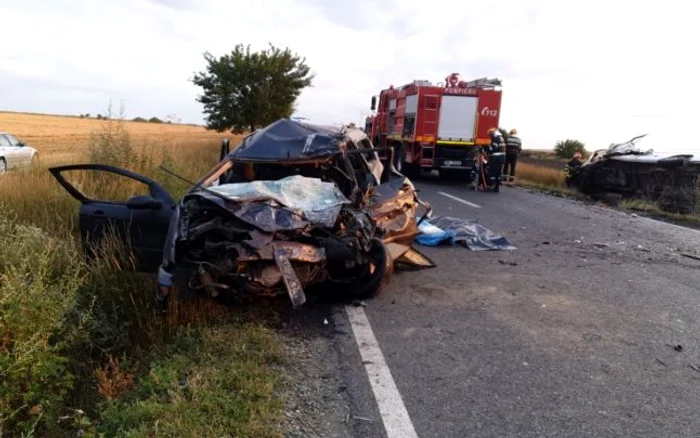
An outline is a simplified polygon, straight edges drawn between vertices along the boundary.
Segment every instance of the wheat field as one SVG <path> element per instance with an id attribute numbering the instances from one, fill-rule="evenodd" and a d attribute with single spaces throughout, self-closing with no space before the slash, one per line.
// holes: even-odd
<path id="1" fill-rule="evenodd" d="M 76 116 L 67 116 L 6 112 L 0 111 L 0 131 L 8 132 L 38 150 L 42 161 L 52 164 L 63 164 L 79 158 L 88 148 L 93 133 L 103 130 L 107 121 L 94 118 L 83 118 Z M 132 142 L 140 146 L 163 146 L 177 148 L 190 148 L 202 145 L 217 145 L 227 136 L 233 141 L 235 136 L 208 130 L 202 126 L 178 124 L 123 121 L 124 126 L 128 132 Z"/>

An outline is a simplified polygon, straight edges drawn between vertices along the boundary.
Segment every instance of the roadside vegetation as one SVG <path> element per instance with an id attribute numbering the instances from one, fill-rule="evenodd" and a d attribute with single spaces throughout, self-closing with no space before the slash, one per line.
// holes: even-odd
<path id="1" fill-rule="evenodd" d="M 109 240 L 101 249 L 101 256 L 94 263 L 86 264 L 81 253 L 77 216 L 79 205 L 46 171 L 46 162 L 54 164 L 71 162 L 113 164 L 154 178 L 177 198 L 188 189 L 187 184 L 157 169 L 161 165 L 189 179 L 196 179 L 218 161 L 219 145 L 224 135 L 197 131 L 187 140 L 178 134 L 181 127 L 172 126 L 173 136 L 167 130 L 147 135 L 132 128 L 134 124 L 109 113 L 67 157 L 60 149 L 53 155 L 51 145 L 70 141 L 58 133 L 35 136 L 33 142 L 43 155 L 41 168 L 7 173 L 0 180 L 0 437 L 134 436 L 139 437 L 181 436 L 186 437 L 222 436 L 279 437 L 276 426 L 280 421 L 282 403 L 279 399 L 281 352 L 275 333 L 241 310 L 221 309 L 209 301 L 191 303 L 185 306 L 173 301 L 165 315 L 154 303 L 155 282 L 152 275 L 133 273 L 129 251 L 117 242 Z M 128 185 L 96 186 L 87 178 L 80 180 L 82 189 L 101 190 L 108 196 L 127 196 Z M 29 117 L 41 125 L 42 116 L 24 116 L 29 130 Z"/>
<path id="2" fill-rule="evenodd" d="M 124 111 L 114 114 L 111 108 L 99 115 L 61 116 L 0 112 L 0 126 L 39 151 L 40 165 L 29 170 L 5 173 L 0 180 L 0 438 L 29 437 L 272 437 L 281 436 L 283 361 L 278 335 L 267 326 L 276 320 L 273 309 L 260 318 L 260 310 L 221 308 L 208 299 L 179 302 L 174 293 L 166 312 L 155 307 L 155 276 L 134 273 L 134 259 L 122 241 L 105 238 L 94 262 L 84 262 L 78 223 L 79 204 L 52 177 L 46 168 L 60 164 L 95 163 L 119 166 L 158 181 L 176 200 L 190 188 L 186 181 L 196 181 L 218 161 L 222 138 L 229 137 L 235 146 L 238 135 L 292 114 L 301 89 L 310 86 L 314 76 L 302 58 L 289 50 L 273 47 L 256 53 L 239 43 L 229 54 L 216 58 L 206 52 L 207 70 L 196 74 L 192 82 L 203 90 L 197 100 L 203 105 L 208 127 L 180 124 L 177 116 L 126 119 Z M 125 200 L 138 193 L 130 180 L 90 171 L 72 171 L 65 177 L 91 199 Z M 161 165 L 185 180 L 160 170 Z"/>

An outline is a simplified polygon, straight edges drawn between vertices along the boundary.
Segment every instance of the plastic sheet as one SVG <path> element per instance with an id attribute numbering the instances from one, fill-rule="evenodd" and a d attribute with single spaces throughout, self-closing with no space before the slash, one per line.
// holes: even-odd
<path id="1" fill-rule="evenodd" d="M 423 221 L 419 226 L 421 234 L 415 239 L 419 244 L 429 246 L 437 246 L 444 243 L 453 244 L 461 244 L 474 251 L 497 250 L 513 250 L 517 249 L 503 236 L 481 225 L 475 220 L 467 220 L 451 217 L 442 216 Z"/>
<path id="2" fill-rule="evenodd" d="M 303 224 L 297 214 L 297 219 L 289 217 L 290 213 L 268 204 L 267 201 L 273 201 L 294 211 L 299 211 L 303 218 L 314 224 L 332 228 L 343 205 L 350 202 L 333 183 L 325 182 L 319 179 L 295 175 L 274 181 L 263 180 L 244 183 L 223 184 L 209 189 L 232 200 L 246 204 L 242 206 L 242 210 L 254 216 L 260 221 L 270 224 L 279 223 L 281 229 L 297 228 Z"/>

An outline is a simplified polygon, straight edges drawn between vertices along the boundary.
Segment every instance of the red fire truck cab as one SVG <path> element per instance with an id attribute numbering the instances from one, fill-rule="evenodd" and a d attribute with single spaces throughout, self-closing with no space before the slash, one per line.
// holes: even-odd
<path id="1" fill-rule="evenodd" d="M 376 146 L 393 146 L 396 168 L 408 177 L 417 177 L 421 171 L 439 170 L 441 176 L 456 175 L 471 179 L 476 146 L 490 144 L 489 129 L 499 127 L 501 99 L 500 79 L 483 78 L 467 82 L 461 80 L 458 73 L 453 73 L 446 78 L 444 83 L 433 84 L 428 81 L 414 81 L 398 88 L 390 87 L 371 99 L 371 111 L 377 111 L 366 119 L 365 130 Z"/>

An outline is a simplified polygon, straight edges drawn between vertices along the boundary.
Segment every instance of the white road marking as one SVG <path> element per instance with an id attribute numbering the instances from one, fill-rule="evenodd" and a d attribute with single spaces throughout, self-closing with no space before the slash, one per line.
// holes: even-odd
<path id="1" fill-rule="evenodd" d="M 469 206 L 476 208 L 481 208 L 480 204 L 476 204 L 460 198 L 452 195 L 445 192 L 439 191 L 439 194 L 457 201 Z"/>
<path id="2" fill-rule="evenodd" d="M 376 339 L 363 307 L 359 306 L 345 306 L 366 372 L 372 388 L 388 438 L 418 438 L 400 394 Z"/>

